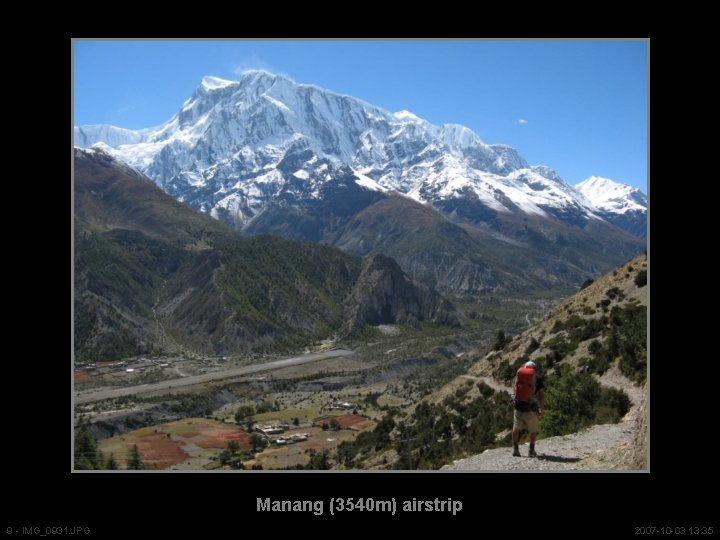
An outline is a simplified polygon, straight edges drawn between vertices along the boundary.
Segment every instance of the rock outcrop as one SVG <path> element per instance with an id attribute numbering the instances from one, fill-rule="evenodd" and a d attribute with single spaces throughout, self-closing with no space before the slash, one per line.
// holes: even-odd
<path id="1" fill-rule="evenodd" d="M 378 325 L 378 324 L 415 323 L 421 321 L 428 321 L 457 326 L 459 322 L 454 306 L 436 292 L 412 282 L 393 259 L 378 254 L 364 259 L 360 276 L 355 285 L 349 299 L 353 312 L 349 322 L 349 330 L 353 331 L 365 324 Z"/>

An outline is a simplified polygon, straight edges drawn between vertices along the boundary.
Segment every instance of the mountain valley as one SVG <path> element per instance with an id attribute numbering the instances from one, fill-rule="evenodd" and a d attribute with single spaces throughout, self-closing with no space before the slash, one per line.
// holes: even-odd
<path id="1" fill-rule="evenodd" d="M 394 114 L 354 98 L 262 71 L 249 71 L 237 82 L 207 76 L 177 114 L 157 128 L 133 131 L 106 125 L 75 127 L 76 144 L 82 147 L 96 146 L 147 175 L 169 194 L 247 234 L 271 233 L 298 240 L 327 243 L 361 256 L 377 252 L 396 259 L 406 273 L 422 284 L 453 295 L 561 290 L 567 294 L 588 277 L 596 277 L 644 249 L 642 201 L 633 203 L 632 214 L 625 212 L 621 190 L 605 202 L 597 187 L 592 193 L 598 206 L 547 166 L 530 166 L 515 149 L 505 145 L 488 145 L 466 127 L 453 124 L 435 126 L 405 110 Z M 415 216 L 425 223 L 420 228 Z"/>
<path id="2" fill-rule="evenodd" d="M 646 412 L 648 269 L 647 246 L 648 198 L 639 190 L 596 175 L 572 187 L 547 165 L 531 165 L 512 146 L 486 143 L 469 128 L 456 124 L 434 125 L 408 111 L 391 112 L 357 99 L 261 70 L 250 70 L 235 82 L 207 76 L 169 121 L 136 131 L 106 124 L 74 126 L 73 203 L 75 469 L 126 468 L 212 470 L 261 469 L 413 470 L 422 469 L 647 469 Z M 547 439 L 546 459 L 513 461 L 508 450 L 512 413 L 508 396 L 514 371 L 529 358 L 538 364 L 547 384 L 548 414 L 542 419 L 539 449 Z"/>

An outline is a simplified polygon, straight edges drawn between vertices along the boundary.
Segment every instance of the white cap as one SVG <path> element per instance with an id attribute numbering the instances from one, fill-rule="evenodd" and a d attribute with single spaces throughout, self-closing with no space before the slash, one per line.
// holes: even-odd
<path id="1" fill-rule="evenodd" d="M 536 365 L 533 361 L 529 361 L 524 364 L 524 367 L 536 369 L 537 366 Z"/>

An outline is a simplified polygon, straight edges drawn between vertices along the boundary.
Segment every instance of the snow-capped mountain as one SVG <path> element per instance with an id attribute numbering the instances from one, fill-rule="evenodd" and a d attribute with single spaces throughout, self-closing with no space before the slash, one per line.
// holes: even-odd
<path id="1" fill-rule="evenodd" d="M 167 192 L 193 207 L 249 233 L 269 232 L 303 240 L 329 243 L 361 255 L 379 252 L 396 258 L 413 279 L 457 293 L 566 286 L 581 282 L 589 275 L 596 276 L 641 251 L 643 243 L 606 222 L 591 201 L 547 166 L 532 166 L 511 146 L 484 143 L 472 130 L 457 124 L 434 125 L 407 111 L 392 113 L 350 96 L 342 95 L 262 71 L 251 71 L 235 82 L 207 76 L 174 116 L 158 127 L 135 131 L 109 126 L 76 126 L 75 146 L 99 148 L 143 172 Z M 474 228 L 469 233 L 459 223 Z"/>
<path id="2" fill-rule="evenodd" d="M 86 148 L 90 147 L 100 142 L 115 148 L 124 144 L 132 144 L 142 142 L 145 134 L 141 131 L 136 131 L 122 128 L 110 125 L 93 125 L 89 126 L 74 127 L 75 142 L 75 146 Z"/>
<path id="3" fill-rule="evenodd" d="M 270 202 L 280 196 L 302 199 L 318 197 L 320 186 L 345 164 L 361 175 L 367 189 L 393 189 L 424 203 L 472 197 L 495 213 L 522 212 L 544 216 L 596 218 L 591 202 L 547 167 L 530 167 L 514 148 L 504 145 L 488 145 L 467 127 L 451 124 L 436 126 L 405 110 L 394 114 L 349 96 L 341 95 L 262 71 L 252 71 L 235 82 L 207 76 L 175 116 L 157 128 L 135 131 L 108 126 L 76 126 L 76 146 L 86 147 L 103 142 L 118 157 L 141 170 L 171 194 L 216 217 L 222 215 L 242 228 Z"/>
<path id="4" fill-rule="evenodd" d="M 625 230 L 645 239 L 647 232 L 647 198 L 639 189 L 620 183 L 610 179 L 596 176 L 592 176 L 574 186 L 597 208 L 597 213 L 606 220 Z"/>

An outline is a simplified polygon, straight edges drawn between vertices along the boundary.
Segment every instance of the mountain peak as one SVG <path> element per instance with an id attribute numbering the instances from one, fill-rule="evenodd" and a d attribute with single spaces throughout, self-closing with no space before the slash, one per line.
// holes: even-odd
<path id="1" fill-rule="evenodd" d="M 237 84 L 237 81 L 233 81 L 222 79 L 218 77 L 212 76 L 205 76 L 201 81 L 201 87 L 208 91 L 220 89 L 228 87 Z"/>
<path id="2" fill-rule="evenodd" d="M 452 213 L 457 205 L 477 206 L 477 215 L 525 213 L 556 218 L 576 225 L 597 217 L 587 202 L 554 171 L 545 167 L 532 168 L 516 149 L 502 144 L 487 145 L 474 131 L 460 124 L 434 124 L 406 110 L 393 113 L 350 96 L 308 84 L 298 83 L 287 76 L 257 69 L 245 71 L 237 82 L 208 75 L 176 114 L 161 126 L 133 132 L 105 125 L 76 127 L 76 145 L 87 147 L 101 141 L 109 144 L 115 156 L 144 172 L 168 192 L 212 215 L 216 215 L 241 228 L 280 197 L 291 199 L 296 203 L 322 197 L 322 189 L 344 165 L 363 175 L 360 185 L 370 190 L 394 190 Z"/>
<path id="3" fill-rule="evenodd" d="M 483 147 L 487 146 L 471 129 L 459 124 L 444 124 L 441 129 L 440 136 L 449 147 L 454 148 L 467 148 L 475 145 L 479 145 Z"/>
<path id="4" fill-rule="evenodd" d="M 583 194 L 596 206 L 604 210 L 613 210 L 618 213 L 634 210 L 647 210 L 647 197 L 638 189 L 633 187 L 608 178 L 597 176 L 592 176 L 574 186 Z"/>
<path id="5" fill-rule="evenodd" d="M 579 186 L 581 185 L 588 186 L 592 186 L 596 188 L 611 189 L 616 189 L 619 187 L 631 187 L 606 177 L 598 176 L 594 175 L 587 178 L 577 185 Z"/>
<path id="6" fill-rule="evenodd" d="M 253 84 L 258 82 L 267 81 L 273 81 L 281 76 L 274 73 L 261 69 L 250 69 L 242 72 L 240 82 L 245 85 Z"/>
<path id="7" fill-rule="evenodd" d="M 393 113 L 393 116 L 397 119 L 401 121 L 407 121 L 411 122 L 424 123 L 425 121 L 416 115 L 411 112 L 407 110 L 403 110 Z"/>
<path id="8" fill-rule="evenodd" d="M 636 188 L 620 183 L 608 178 L 597 176 L 591 176 L 574 187 L 581 193 L 596 207 L 603 218 L 617 226 L 640 237 L 645 238 L 647 233 L 647 198 L 643 192 Z"/>
<path id="9" fill-rule="evenodd" d="M 311 86 L 298 83 L 287 75 L 272 72 L 262 69 L 249 69 L 242 72 L 241 80 L 239 81 L 242 86 L 246 87 L 258 85 L 263 85 L 267 87 L 280 83 L 289 88 L 293 88 Z"/>
<path id="10" fill-rule="evenodd" d="M 242 78 L 252 78 L 265 77 L 274 78 L 278 76 L 278 75 L 270 71 L 264 69 L 258 68 L 247 69 L 242 71 Z"/>

